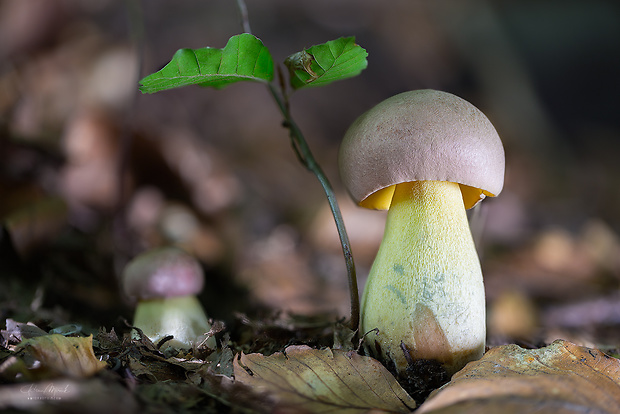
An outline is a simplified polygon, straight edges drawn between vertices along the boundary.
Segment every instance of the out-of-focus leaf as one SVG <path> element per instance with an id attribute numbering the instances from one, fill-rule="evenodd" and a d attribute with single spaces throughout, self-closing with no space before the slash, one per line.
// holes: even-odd
<path id="1" fill-rule="evenodd" d="M 356 331 L 352 330 L 349 326 L 342 324 L 337 324 L 334 329 L 334 339 L 333 348 L 338 349 L 342 351 L 348 351 L 356 349 L 353 343 L 353 338 L 355 337 Z"/>
<path id="2" fill-rule="evenodd" d="M 577 413 L 620 413 L 620 361 L 605 354 L 598 350 L 579 346 L 565 341 L 559 340 L 547 347 L 533 350 L 526 350 L 514 345 L 496 347 L 487 352 L 482 359 L 469 364 L 462 370 L 453 376 L 451 382 L 422 404 L 417 413 L 447 414 L 451 413 L 478 414 L 503 413 L 501 414 L 528 413 L 570 414 Z"/>
<path id="3" fill-rule="evenodd" d="M 232 377 L 234 373 L 233 362 L 234 356 L 232 351 L 229 347 L 225 347 L 221 349 L 218 349 L 210 354 L 206 360 L 207 364 L 203 364 L 202 370 L 208 369 L 211 373 L 219 375 L 223 375 L 228 377 Z"/>
<path id="4" fill-rule="evenodd" d="M 58 376 L 65 376 L 77 378 L 88 377 L 105 368 L 107 364 L 99 360 L 95 357 L 92 345 L 92 335 L 88 337 L 67 337 L 57 334 L 40 336 L 21 342 L 15 354 L 25 361 L 32 377 L 48 378 Z"/>
<path id="5" fill-rule="evenodd" d="M 130 356 L 128 360 L 128 366 L 131 371 L 133 375 L 139 378 L 145 379 L 149 382 L 154 383 L 158 381 L 157 376 L 151 371 L 151 367 L 147 364 L 142 362 L 138 359 Z"/>
<path id="6" fill-rule="evenodd" d="M 330 349 L 318 350 L 305 346 L 288 346 L 284 352 L 266 356 L 259 354 L 244 354 L 234 360 L 234 369 L 235 381 L 251 387 L 259 393 L 267 393 L 274 399 L 279 408 L 312 413 L 336 412 L 341 413 L 362 413 L 373 409 L 388 412 L 410 412 L 415 406 L 415 402 L 400 386 L 393 376 L 377 361 L 369 357 L 360 356 L 356 353 Z"/>
<path id="7" fill-rule="evenodd" d="M 47 335 L 46 332 L 30 322 L 26 323 L 17 322 L 9 318 L 6 321 L 6 330 L 0 330 L 0 335 L 2 338 L 1 346 L 7 347 L 9 343 L 21 342 L 22 340 L 40 336 Z"/>
<path id="8" fill-rule="evenodd" d="M 329 41 L 323 44 L 313 46 L 290 56 L 284 62 L 290 73 L 290 84 L 295 89 L 313 86 L 322 86 L 340 80 L 355 76 L 367 67 L 367 52 L 363 48 L 356 44 L 353 36 Z"/>
<path id="9" fill-rule="evenodd" d="M 212 48 L 188 49 L 181 49 L 177 51 L 170 62 L 161 70 L 143 78 L 140 82 L 140 90 L 144 93 L 151 93 L 191 85 L 196 85 L 219 88 L 240 81 L 247 81 L 270 82 L 273 77 L 273 61 L 269 51 L 259 39 L 248 33 L 232 36 L 223 49 Z"/>

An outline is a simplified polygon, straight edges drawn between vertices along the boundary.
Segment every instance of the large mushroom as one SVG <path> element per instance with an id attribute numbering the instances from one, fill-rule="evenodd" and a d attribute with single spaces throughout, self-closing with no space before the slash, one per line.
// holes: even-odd
<path id="1" fill-rule="evenodd" d="M 419 90 L 402 93 L 385 100 L 359 117 L 346 132 L 339 152 L 339 164 L 342 180 L 354 200 L 363 207 L 374 209 L 389 209 L 383 239 L 369 275 L 361 303 L 361 332 L 366 333 L 365 348 L 377 357 L 393 363 L 398 372 L 404 373 L 413 360 L 438 360 L 450 375 L 462 368 L 467 362 L 480 358 L 484 352 L 486 331 L 485 314 L 485 296 L 481 268 L 465 212 L 487 196 L 496 196 L 502 191 L 505 165 L 503 146 L 497 132 L 484 114 L 465 100 L 448 93 L 432 90 Z"/>
<path id="2" fill-rule="evenodd" d="M 203 289 L 204 279 L 202 268 L 195 258 L 177 247 L 162 247 L 147 251 L 135 257 L 128 263 L 123 272 L 122 285 L 126 295 L 138 301 L 135 312 L 133 325 L 142 331 L 155 345 L 165 337 L 172 336 L 171 340 L 166 341 L 165 345 L 187 350 L 205 339 L 205 334 L 210 331 L 211 326 L 203 309 L 196 296 Z M 215 339 L 211 336 L 206 343 L 210 348 L 215 348 Z"/>

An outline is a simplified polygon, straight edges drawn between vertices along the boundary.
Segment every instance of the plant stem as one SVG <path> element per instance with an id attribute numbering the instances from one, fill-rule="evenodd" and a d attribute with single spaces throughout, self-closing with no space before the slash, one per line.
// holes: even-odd
<path id="1" fill-rule="evenodd" d="M 338 232 L 347 271 L 350 295 L 351 320 L 350 325 L 353 330 L 358 330 L 360 310 L 356 271 L 348 237 L 340 209 L 333 189 L 327 177 L 315 159 L 301 131 L 293 119 L 289 109 L 288 98 L 284 96 L 285 86 L 280 75 L 281 86 L 280 93 L 272 83 L 267 84 L 269 90 L 284 118 L 284 126 L 288 129 L 292 145 L 300 161 L 305 167 L 317 177 L 326 195 Z M 243 30 L 251 34 L 247 9 L 244 0 L 237 0 L 237 7 L 240 13 Z"/>
<path id="2" fill-rule="evenodd" d="M 251 30 L 248 17 L 247 8 L 244 0 L 237 0 L 237 8 L 240 14 L 241 22 L 244 32 L 249 33 L 251 33 Z"/>
<path id="3" fill-rule="evenodd" d="M 294 148 L 304 166 L 316 176 L 320 183 L 326 195 L 338 232 L 347 271 L 350 292 L 351 314 L 350 326 L 354 330 L 358 329 L 359 319 L 359 298 L 355 265 L 348 237 L 340 209 L 333 189 L 327 177 L 320 166 L 316 161 L 301 131 L 293 119 L 289 110 L 288 104 L 283 101 L 273 84 L 268 84 L 269 91 L 276 102 L 284 118 L 284 126 L 289 130 L 289 134 Z"/>

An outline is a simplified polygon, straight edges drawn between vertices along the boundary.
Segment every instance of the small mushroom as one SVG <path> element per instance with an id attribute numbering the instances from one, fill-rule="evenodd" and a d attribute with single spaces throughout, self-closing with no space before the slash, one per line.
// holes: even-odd
<path id="1" fill-rule="evenodd" d="M 505 163 L 503 146 L 495 129 L 483 113 L 465 100 L 448 93 L 431 90 L 421 90 L 402 93 L 385 100 L 359 117 L 346 132 L 339 152 L 339 164 L 342 180 L 354 200 L 364 208 L 389 209 L 383 239 L 369 275 L 361 302 L 361 332 L 366 333 L 365 346 L 369 352 L 393 364 L 403 374 L 413 360 L 432 360 L 440 362 L 449 374 L 456 372 L 468 362 L 482 357 L 485 345 L 485 296 L 481 269 L 466 215 L 466 209 L 473 207 L 486 196 L 496 196 L 502 191 Z"/>
<path id="2" fill-rule="evenodd" d="M 127 264 L 123 272 L 122 284 L 125 294 L 138 300 L 133 324 L 143 332 L 155 345 L 164 338 L 172 335 L 173 339 L 166 341 L 165 345 L 187 350 L 195 344 L 199 344 L 211 327 L 206 315 L 196 296 L 203 289 L 204 277 L 201 266 L 194 257 L 175 247 L 164 247 L 150 250 L 137 256 Z M 215 340 L 212 336 L 207 342 L 208 347 L 215 348 Z"/>

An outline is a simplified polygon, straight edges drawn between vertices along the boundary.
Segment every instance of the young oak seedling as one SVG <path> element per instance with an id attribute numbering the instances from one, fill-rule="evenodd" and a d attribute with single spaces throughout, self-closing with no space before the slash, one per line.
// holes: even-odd
<path id="1" fill-rule="evenodd" d="M 354 264 L 349 242 L 335 194 L 327 177 L 315 159 L 301 131 L 292 117 L 289 105 L 289 88 L 294 90 L 325 85 L 355 76 L 367 67 L 367 52 L 355 43 L 354 37 L 344 37 L 313 46 L 291 55 L 283 62 L 289 70 L 288 88 L 284 81 L 284 74 L 278 77 L 279 83 L 274 83 L 274 63 L 269 50 L 258 38 L 249 33 L 243 33 L 231 37 L 223 49 L 209 47 L 194 49 L 181 49 L 176 52 L 171 61 L 160 70 L 145 77 L 140 82 L 140 90 L 144 93 L 152 93 L 190 85 L 206 87 L 221 88 L 233 83 L 244 81 L 258 82 L 266 85 L 284 119 L 283 125 L 288 128 L 292 146 L 303 165 L 316 176 L 324 191 L 335 221 L 340 239 L 348 275 L 351 300 L 351 328 L 357 330 L 359 319 L 359 304 L 357 284 Z"/>

